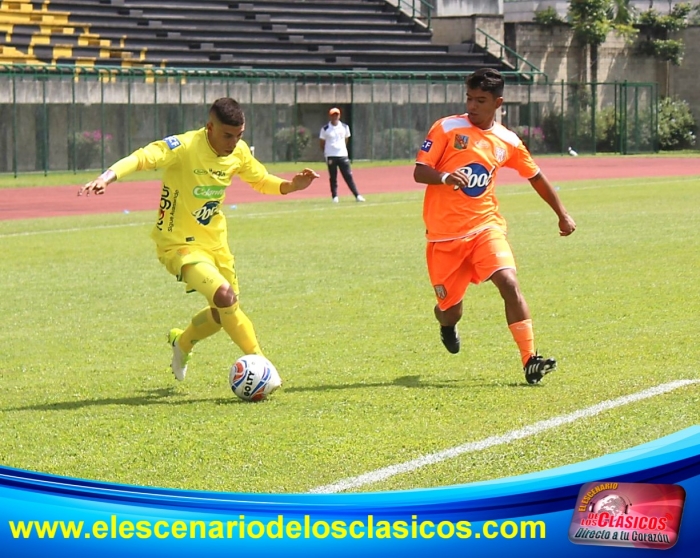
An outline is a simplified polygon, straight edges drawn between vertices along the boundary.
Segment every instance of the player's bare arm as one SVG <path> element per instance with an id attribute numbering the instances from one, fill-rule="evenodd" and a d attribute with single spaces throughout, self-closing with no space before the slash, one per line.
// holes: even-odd
<path id="1" fill-rule="evenodd" d="M 280 186 L 280 192 L 283 194 L 287 194 L 296 191 L 307 189 L 315 179 L 321 176 L 313 170 L 308 168 L 306 168 L 294 176 L 292 180 L 283 182 Z"/>
<path id="2" fill-rule="evenodd" d="M 559 231 L 561 236 L 568 236 L 574 232 L 576 228 L 575 222 L 571 216 L 567 212 L 556 191 L 546 177 L 541 172 L 529 180 L 532 186 L 538 194 L 553 210 L 557 215 L 559 219 Z"/>
<path id="3" fill-rule="evenodd" d="M 78 197 L 84 194 L 88 197 L 92 191 L 96 195 L 101 195 L 105 193 L 107 185 L 117 180 L 116 174 L 110 168 L 97 178 L 87 183 L 78 190 Z"/>
<path id="4" fill-rule="evenodd" d="M 460 171 L 456 171 L 451 173 L 447 172 L 441 172 L 425 164 L 416 164 L 414 171 L 414 179 L 417 183 L 428 184 L 438 184 L 443 183 L 447 185 L 452 185 L 456 189 L 468 186 L 468 177 Z"/>

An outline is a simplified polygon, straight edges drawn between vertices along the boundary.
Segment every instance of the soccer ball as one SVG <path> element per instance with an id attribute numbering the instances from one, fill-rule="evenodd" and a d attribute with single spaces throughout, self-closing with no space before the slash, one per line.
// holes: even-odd
<path id="1" fill-rule="evenodd" d="M 245 355 L 237 360 L 231 368 L 229 374 L 229 383 L 234 394 L 244 401 L 261 401 L 265 399 L 282 384 L 281 379 L 274 365 L 266 358 L 260 355 Z"/>

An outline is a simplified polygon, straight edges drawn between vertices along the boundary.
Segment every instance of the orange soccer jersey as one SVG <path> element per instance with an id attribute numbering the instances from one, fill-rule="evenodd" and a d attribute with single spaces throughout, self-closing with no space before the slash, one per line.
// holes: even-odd
<path id="1" fill-rule="evenodd" d="M 441 172 L 453 172 L 459 169 L 469 177 L 469 186 L 455 190 L 453 186 L 443 184 L 427 185 L 424 200 L 423 214 L 428 241 L 442 241 L 464 237 L 477 231 L 489 228 L 499 228 L 506 232 L 506 221 L 499 213 L 495 190 L 495 181 L 498 169 L 503 166 L 514 168 L 523 178 L 530 179 L 540 171 L 532 159 L 529 152 L 517 135 L 498 123 L 485 131 L 471 124 L 467 114 L 443 117 L 433 125 L 417 155 L 416 163 L 428 165 Z"/>

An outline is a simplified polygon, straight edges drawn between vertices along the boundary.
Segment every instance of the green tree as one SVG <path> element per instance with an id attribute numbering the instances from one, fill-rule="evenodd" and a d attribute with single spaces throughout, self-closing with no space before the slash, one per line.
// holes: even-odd
<path id="1" fill-rule="evenodd" d="M 598 69 L 598 48 L 606 39 L 613 26 L 610 16 L 610 12 L 612 5 L 612 0 L 570 0 L 569 14 L 574 34 L 587 49 L 592 81 L 597 83 Z"/>
<path id="2" fill-rule="evenodd" d="M 694 8 L 688 3 L 675 4 L 668 15 L 662 15 L 652 8 L 640 14 L 638 23 L 643 30 L 646 38 L 640 43 L 639 50 L 642 54 L 655 57 L 666 64 L 665 94 L 669 95 L 670 85 L 670 65 L 680 66 L 683 59 L 685 46 L 682 39 L 673 39 L 671 35 L 687 27 Z"/>
<path id="3" fill-rule="evenodd" d="M 639 31 L 633 25 L 635 18 L 635 12 L 629 0 L 570 0 L 569 9 L 569 18 L 576 37 L 588 49 L 591 81 L 598 82 L 598 48 L 606 39 L 610 31 L 613 31 L 628 41 L 632 41 Z"/>

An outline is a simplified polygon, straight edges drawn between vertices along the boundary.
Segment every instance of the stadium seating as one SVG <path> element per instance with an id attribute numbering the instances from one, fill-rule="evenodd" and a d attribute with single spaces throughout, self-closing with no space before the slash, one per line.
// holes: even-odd
<path id="1" fill-rule="evenodd" d="M 417 73 L 472 70 L 484 66 L 501 66 L 498 61 L 474 45 L 432 45 L 430 31 L 383 0 L 306 0 L 302 2 L 274 0 L 171 0 L 167 3 L 154 0 L 54 0 L 39 2 L 23 0 L 0 2 L 0 30 L 7 32 L 8 41 L 0 50 L 0 61 L 57 64 L 206 68 L 210 69 L 349 70 L 408 71 Z"/>

